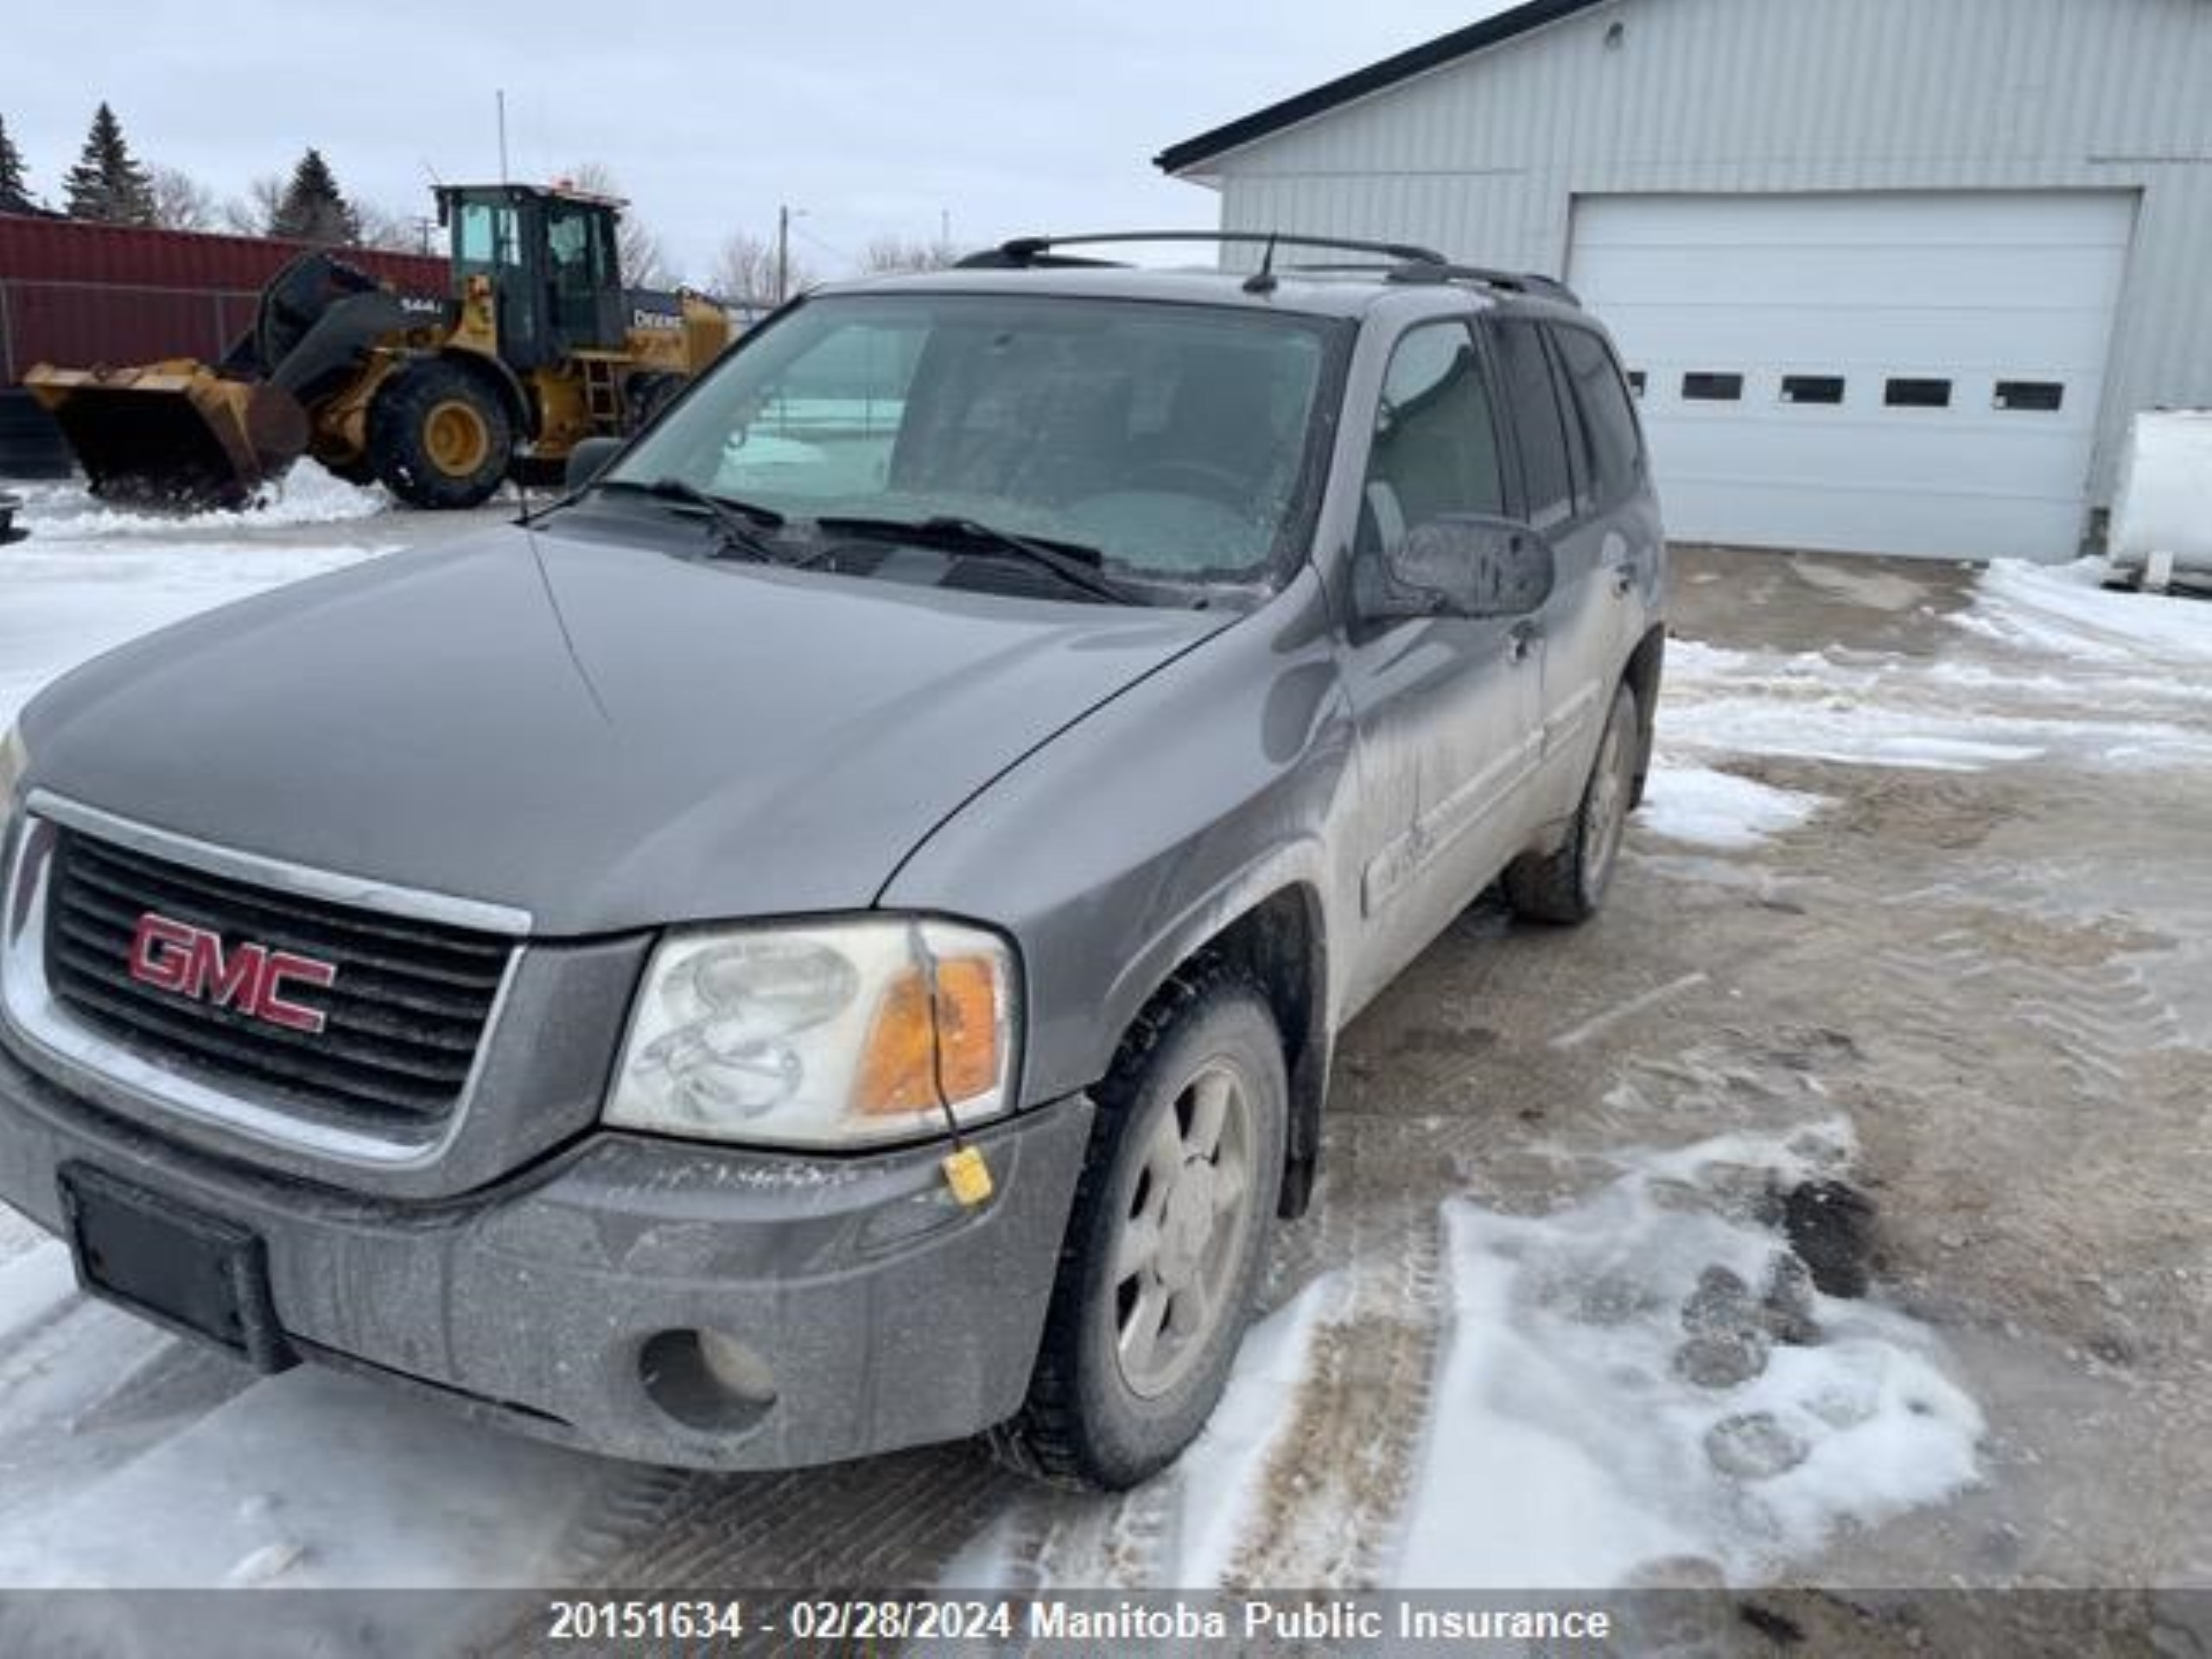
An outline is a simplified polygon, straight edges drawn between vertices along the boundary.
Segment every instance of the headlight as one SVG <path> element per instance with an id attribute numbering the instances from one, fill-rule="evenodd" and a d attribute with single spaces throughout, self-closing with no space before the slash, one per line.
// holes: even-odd
<path id="1" fill-rule="evenodd" d="M 980 930 L 935 919 L 874 918 L 812 926 L 715 929 L 672 934 L 656 948 L 640 989 L 603 1119 L 611 1125 L 729 1141 L 795 1147 L 854 1147 L 926 1135 L 1007 1110 L 1020 1021 L 1012 952 L 1000 938 Z"/>

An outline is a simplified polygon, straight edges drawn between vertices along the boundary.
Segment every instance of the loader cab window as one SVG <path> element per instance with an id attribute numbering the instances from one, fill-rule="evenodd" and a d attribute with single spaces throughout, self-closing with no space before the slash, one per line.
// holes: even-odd
<path id="1" fill-rule="evenodd" d="M 482 274 L 498 283 L 503 271 L 519 270 L 522 261 L 517 211 L 511 207 L 474 202 L 462 205 L 457 215 L 454 235 L 455 273 L 459 278 Z"/>

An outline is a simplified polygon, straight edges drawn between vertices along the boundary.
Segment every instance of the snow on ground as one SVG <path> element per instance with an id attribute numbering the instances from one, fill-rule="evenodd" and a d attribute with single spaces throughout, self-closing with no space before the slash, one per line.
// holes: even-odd
<path id="1" fill-rule="evenodd" d="M 302 1587 L 487 1587 L 558 1582 L 568 1529 L 622 1473 L 618 1465 L 485 1429 L 386 1387 L 309 1367 L 260 1382 L 111 1474 L 58 1501 L 0 1519 L 0 1587 L 59 1586 L 180 1587 L 249 1584 Z"/>
<path id="2" fill-rule="evenodd" d="M 1777 788 L 1740 776 L 1701 766 L 1662 764 L 1654 768 L 1637 823 L 1645 831 L 1665 840 L 1722 850 L 1745 850 L 1802 823 L 1825 803 L 1820 796 Z"/>
<path id="3" fill-rule="evenodd" d="M 1976 607 L 1955 620 L 1971 632 L 2009 644 L 2030 645 L 2060 655 L 2106 661 L 2151 661 L 2200 666 L 2212 664 L 2212 600 L 2183 594 L 2158 594 L 2104 589 L 2111 568 L 2103 559 L 2088 559 L 2061 566 L 2037 565 L 2017 561 L 1997 561 L 1982 574 Z"/>
<path id="4" fill-rule="evenodd" d="M 2000 561 L 1980 574 L 1972 605 L 1949 618 L 1975 648 L 1936 660 L 1839 649 L 1789 653 L 1722 649 L 1691 640 L 1670 640 L 1659 728 L 1662 762 L 1701 761 L 1735 753 L 1939 772 L 1974 772 L 2058 753 L 2106 767 L 2153 767 L 2204 760 L 2211 751 L 2201 720 L 2212 698 L 2212 601 L 2102 591 L 2106 565 L 2093 560 L 2058 568 Z"/>
<path id="5" fill-rule="evenodd" d="M 1713 1566 L 1738 1584 L 1764 1580 L 1849 1522 L 1868 1525 L 1947 1497 L 1974 1481 L 1983 1419 L 1972 1401 L 1946 1377 L 1934 1333 L 1878 1302 L 1826 1297 L 1815 1289 L 1769 1214 L 1786 1188 L 1843 1167 L 1850 1135 L 1840 1123 L 1779 1137 L 1731 1136 L 1633 1160 L 1619 1179 L 1582 1204 L 1544 1217 L 1502 1216 L 1463 1201 L 1446 1209 L 1454 1319 L 1398 1578 L 1406 1586 L 1495 1588 L 1695 1582 Z"/>
<path id="6" fill-rule="evenodd" d="M 277 585 L 341 567 L 400 545 L 397 537 L 374 534 L 373 520 L 391 506 L 381 490 L 355 488 L 304 462 L 265 506 L 245 512 L 201 514 L 188 518 L 118 512 L 99 507 L 80 491 L 57 486 L 27 486 L 22 523 L 30 538 L 0 550 L 0 722 L 4 725 L 47 681 L 83 661 L 163 625 Z M 372 532 L 366 538 L 334 537 L 326 526 L 359 524 Z"/>

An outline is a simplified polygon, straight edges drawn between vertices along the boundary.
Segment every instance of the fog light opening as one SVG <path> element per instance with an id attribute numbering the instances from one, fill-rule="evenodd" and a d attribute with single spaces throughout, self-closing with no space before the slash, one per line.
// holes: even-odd
<path id="1" fill-rule="evenodd" d="M 721 1332 L 673 1329 L 658 1333 L 645 1343 L 639 1354 L 640 1378 L 648 1395 L 665 1414 L 687 1427 L 715 1433 L 742 1433 L 760 1426 L 776 1403 L 777 1393 L 773 1374 L 766 1361 L 747 1344 Z"/>

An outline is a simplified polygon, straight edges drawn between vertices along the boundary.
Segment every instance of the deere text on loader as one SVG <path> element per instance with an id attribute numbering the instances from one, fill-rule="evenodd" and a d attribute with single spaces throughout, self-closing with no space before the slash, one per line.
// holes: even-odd
<path id="1" fill-rule="evenodd" d="M 584 437 L 624 435 L 641 426 L 728 344 L 728 315 L 699 296 L 623 289 L 616 251 L 619 202 L 561 188 L 501 185 L 440 187 L 438 210 L 452 237 L 451 293 L 443 298 L 399 293 L 329 251 L 300 255 L 263 289 L 254 326 L 216 365 L 183 359 L 127 368 L 34 366 L 23 382 L 59 423 L 97 495 L 190 505 L 238 505 L 304 454 L 352 482 L 381 481 L 400 499 L 422 508 L 468 508 L 486 499 L 517 464 L 556 467 Z"/>

